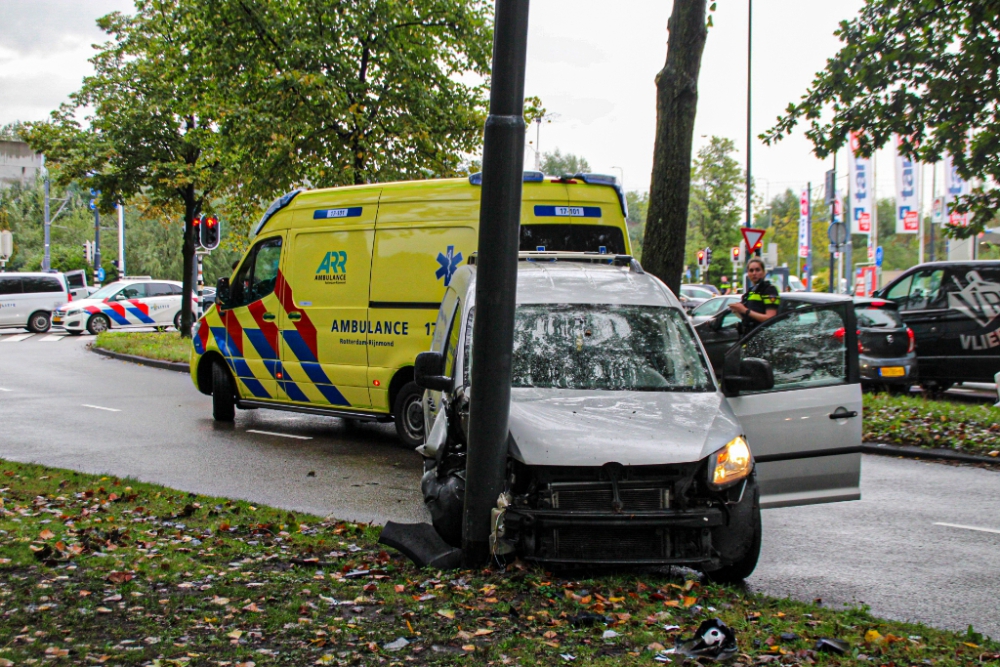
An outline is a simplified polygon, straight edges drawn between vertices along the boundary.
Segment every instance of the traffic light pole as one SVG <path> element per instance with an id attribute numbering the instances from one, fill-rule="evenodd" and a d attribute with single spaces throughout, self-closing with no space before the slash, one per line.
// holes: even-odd
<path id="1" fill-rule="evenodd" d="M 490 515 L 505 485 L 508 446 L 512 356 L 523 170 L 525 127 L 523 117 L 524 87 L 529 6 L 529 0 L 496 0 L 492 77 L 489 114 L 485 125 L 476 290 L 476 312 L 474 334 L 469 435 L 463 527 L 463 556 L 466 566 L 483 565 L 489 558 Z"/>
<path id="2" fill-rule="evenodd" d="M 94 283 L 99 286 L 102 281 L 96 280 L 101 266 L 100 239 L 100 218 L 99 211 L 95 201 L 94 210 Z"/>
<path id="3" fill-rule="evenodd" d="M 203 292 L 204 288 L 203 267 L 203 258 L 206 253 L 201 251 L 196 251 L 196 255 L 197 277 L 196 281 L 197 289 L 197 302 L 195 310 L 195 321 L 200 320 L 203 314 Z"/>

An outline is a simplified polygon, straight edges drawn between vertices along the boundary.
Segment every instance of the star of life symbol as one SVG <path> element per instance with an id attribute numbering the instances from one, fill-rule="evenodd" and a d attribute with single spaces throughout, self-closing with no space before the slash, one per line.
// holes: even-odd
<path id="1" fill-rule="evenodd" d="M 1000 284 L 984 280 L 977 271 L 971 271 L 966 275 L 967 285 L 963 288 L 958 278 L 953 278 L 959 290 L 948 294 L 949 307 L 959 311 L 974 319 L 980 326 L 985 327 L 992 321 L 1000 315 Z"/>
<path id="2" fill-rule="evenodd" d="M 459 266 L 463 259 L 463 255 L 461 252 L 455 253 L 455 247 L 452 245 L 448 245 L 446 253 L 439 253 L 437 257 L 437 262 L 441 265 L 434 275 L 439 279 L 443 278 L 446 287 L 450 284 L 450 280 Z"/>

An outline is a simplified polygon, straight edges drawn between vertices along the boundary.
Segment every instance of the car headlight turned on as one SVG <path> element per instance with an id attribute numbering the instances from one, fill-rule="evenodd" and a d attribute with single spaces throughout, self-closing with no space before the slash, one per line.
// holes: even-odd
<path id="1" fill-rule="evenodd" d="M 711 455 L 708 462 L 708 479 L 710 486 L 716 489 L 724 489 L 746 478 L 753 469 L 753 460 L 749 446 L 742 436 L 737 436 L 725 446 Z"/>

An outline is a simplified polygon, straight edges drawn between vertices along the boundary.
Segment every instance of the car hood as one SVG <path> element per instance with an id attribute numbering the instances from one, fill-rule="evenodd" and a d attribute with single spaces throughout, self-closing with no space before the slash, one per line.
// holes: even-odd
<path id="1" fill-rule="evenodd" d="M 72 301 L 64 304 L 57 309 L 59 311 L 64 313 L 73 310 L 83 309 L 89 306 L 100 307 L 104 304 L 104 300 L 96 299 L 75 299 Z"/>
<path id="2" fill-rule="evenodd" d="M 723 395 L 718 392 L 673 392 L 589 391 L 554 389 L 513 389 L 509 425 L 512 437 L 511 456 L 528 465 L 599 466 L 613 461 L 626 465 L 658 465 L 699 461 L 742 433 L 742 428 Z"/>

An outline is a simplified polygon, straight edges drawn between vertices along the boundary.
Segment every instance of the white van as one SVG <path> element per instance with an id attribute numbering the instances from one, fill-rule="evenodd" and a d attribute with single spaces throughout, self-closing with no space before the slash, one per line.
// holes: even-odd
<path id="1" fill-rule="evenodd" d="M 702 570 L 713 580 L 730 583 L 747 577 L 756 566 L 761 540 L 760 509 L 860 499 L 861 401 L 854 307 L 849 296 L 817 295 L 815 301 L 773 317 L 729 349 L 717 378 L 678 298 L 628 256 L 521 253 L 516 290 L 507 479 L 492 520 L 493 554 L 514 552 L 523 559 L 549 564 L 683 565 Z M 461 540 L 471 385 L 469 368 L 474 339 L 476 265 L 471 263 L 455 272 L 440 307 L 430 350 L 415 358 L 415 381 L 427 390 L 422 401 L 429 432 L 418 451 L 427 458 L 421 491 L 437 532 L 452 545 Z"/>
<path id="2" fill-rule="evenodd" d="M 25 328 L 34 333 L 42 333 L 48 331 L 51 325 L 51 313 L 71 299 L 64 276 L 57 273 L 0 273 L 0 328 L 13 327 Z"/>

